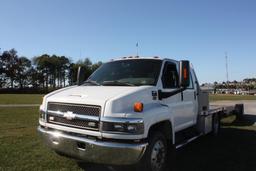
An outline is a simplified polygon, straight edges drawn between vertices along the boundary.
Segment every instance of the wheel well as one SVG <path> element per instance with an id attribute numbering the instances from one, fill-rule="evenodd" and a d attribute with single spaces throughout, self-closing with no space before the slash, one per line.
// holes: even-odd
<path id="1" fill-rule="evenodd" d="M 170 140 L 172 140 L 172 125 L 170 121 L 166 120 L 167 121 L 162 121 L 151 126 L 149 130 L 148 135 L 149 136 L 151 135 L 152 131 L 158 131 L 164 134 L 164 135 L 167 139 L 168 140 L 169 140 L 168 142 L 173 142 L 171 141 Z"/>

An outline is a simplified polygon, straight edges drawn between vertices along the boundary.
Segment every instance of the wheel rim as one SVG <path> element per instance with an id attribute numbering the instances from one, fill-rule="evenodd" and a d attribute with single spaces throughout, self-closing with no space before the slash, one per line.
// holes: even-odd
<path id="1" fill-rule="evenodd" d="M 162 168 L 164 164 L 166 155 L 166 151 L 163 141 L 159 140 L 154 144 L 151 155 L 151 165 L 154 171 L 160 171 Z"/>

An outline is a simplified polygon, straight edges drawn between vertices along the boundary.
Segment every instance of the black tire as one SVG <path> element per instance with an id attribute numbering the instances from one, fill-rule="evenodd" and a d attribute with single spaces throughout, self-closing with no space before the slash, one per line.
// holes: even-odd
<path id="1" fill-rule="evenodd" d="M 214 114 L 212 120 L 212 135 L 217 136 L 219 134 L 220 130 L 220 115 L 217 113 L 218 114 Z"/>
<path id="2" fill-rule="evenodd" d="M 165 137 L 161 132 L 155 131 L 149 135 L 149 144 L 139 165 L 139 169 L 141 170 L 150 171 L 165 171 L 167 167 L 168 151 L 167 139 Z"/>

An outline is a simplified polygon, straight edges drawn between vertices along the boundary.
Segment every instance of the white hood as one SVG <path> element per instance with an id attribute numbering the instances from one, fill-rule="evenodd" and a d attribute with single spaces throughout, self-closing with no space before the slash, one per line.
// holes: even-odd
<path id="1" fill-rule="evenodd" d="M 104 107 L 106 101 L 118 95 L 123 94 L 131 93 L 141 88 L 139 87 L 134 87 L 114 86 L 72 86 L 74 87 L 65 88 L 62 90 L 58 90 L 46 96 L 46 101 L 49 102 L 49 101 L 53 102 L 74 103 L 80 104 L 99 105 L 103 107 Z"/>

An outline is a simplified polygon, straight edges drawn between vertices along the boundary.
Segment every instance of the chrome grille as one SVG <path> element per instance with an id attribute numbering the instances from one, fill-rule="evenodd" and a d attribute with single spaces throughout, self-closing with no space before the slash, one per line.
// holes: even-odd
<path id="1" fill-rule="evenodd" d="M 85 115 L 94 116 L 98 116 L 100 115 L 101 107 L 99 106 L 90 105 L 78 104 L 60 103 L 49 102 L 47 110 L 51 111 L 68 112 L 68 111 L 72 112 L 76 114 Z"/>
<path id="2" fill-rule="evenodd" d="M 76 128 L 80 128 L 94 130 L 99 130 L 99 119 L 101 111 L 101 107 L 99 106 L 89 105 L 79 104 L 63 103 L 49 102 L 47 108 L 47 122 L 59 125 L 67 126 Z M 71 115 L 69 118 L 69 114 Z"/>
<path id="3" fill-rule="evenodd" d="M 50 114 L 48 114 L 47 117 L 47 121 L 50 123 L 72 127 L 78 128 L 82 128 L 94 130 L 98 130 L 99 128 L 99 121 L 83 120 L 79 119 L 75 119 L 69 120 L 63 117 Z"/>

